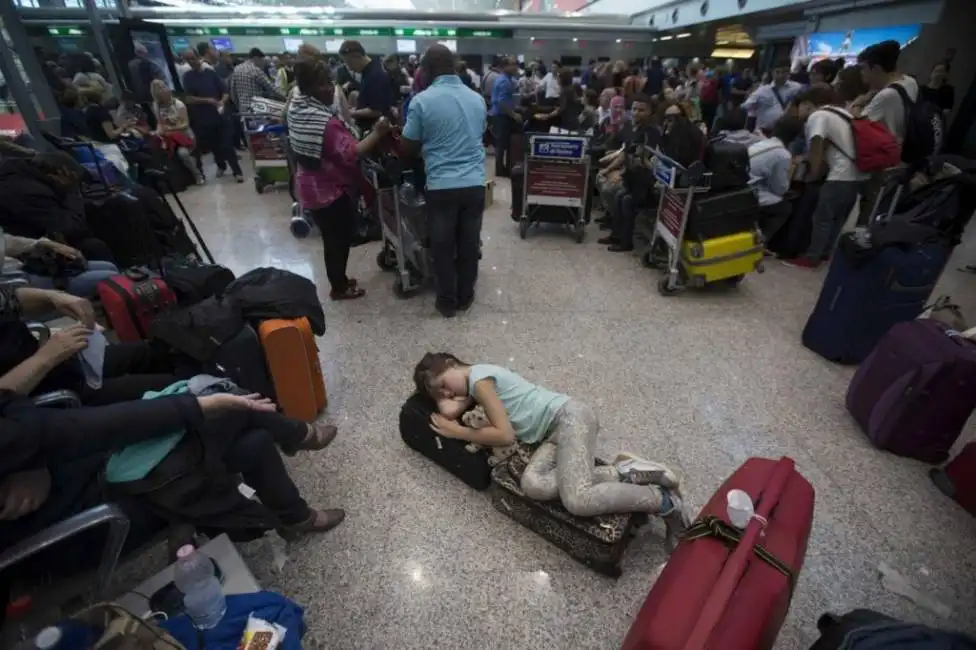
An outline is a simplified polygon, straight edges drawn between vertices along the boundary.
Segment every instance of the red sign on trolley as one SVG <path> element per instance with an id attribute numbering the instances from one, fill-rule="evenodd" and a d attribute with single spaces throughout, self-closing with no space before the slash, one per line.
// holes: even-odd
<path id="1" fill-rule="evenodd" d="M 673 247 L 676 246 L 679 237 L 681 233 L 682 223 L 684 216 L 684 203 L 679 195 L 673 190 L 669 188 L 663 188 L 663 195 L 658 218 L 658 222 L 661 227 L 659 231 L 669 242 Z"/>

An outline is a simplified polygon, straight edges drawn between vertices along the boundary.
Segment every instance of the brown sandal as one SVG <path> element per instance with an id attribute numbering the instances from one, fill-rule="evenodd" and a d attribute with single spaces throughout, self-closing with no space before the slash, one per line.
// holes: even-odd
<path id="1" fill-rule="evenodd" d="M 361 298 L 367 293 L 357 285 L 350 282 L 346 290 L 343 292 L 330 291 L 330 300 L 351 300 Z"/>

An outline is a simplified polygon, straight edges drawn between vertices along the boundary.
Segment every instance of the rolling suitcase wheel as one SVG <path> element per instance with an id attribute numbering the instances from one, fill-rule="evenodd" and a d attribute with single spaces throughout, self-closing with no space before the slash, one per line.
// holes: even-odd
<path id="1" fill-rule="evenodd" d="M 311 232 L 312 228 L 311 224 L 307 220 L 302 217 L 292 217 L 289 226 L 291 232 L 293 236 L 299 239 L 307 238 Z"/>

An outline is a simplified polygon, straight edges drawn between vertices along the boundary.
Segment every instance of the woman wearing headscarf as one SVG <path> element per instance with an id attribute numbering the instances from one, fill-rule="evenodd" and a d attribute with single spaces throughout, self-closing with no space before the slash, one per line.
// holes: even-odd
<path id="1" fill-rule="evenodd" d="M 607 114 L 600 126 L 602 132 L 606 134 L 614 134 L 620 131 L 628 121 L 628 118 L 625 105 L 626 101 L 624 97 L 620 96 L 614 96 L 610 101 L 609 109 Z"/>
<path id="2" fill-rule="evenodd" d="M 355 280 L 345 275 L 350 248 L 354 238 L 356 208 L 353 197 L 357 194 L 361 176 L 357 158 L 369 152 L 389 133 L 390 123 L 384 118 L 379 119 L 370 134 L 358 143 L 350 127 L 334 107 L 334 86 L 330 70 L 322 61 L 302 58 L 295 66 L 295 77 L 299 92 L 290 102 L 287 117 L 289 143 L 297 164 L 295 184 L 300 203 L 309 211 L 322 236 L 326 271 L 331 287 L 330 296 L 334 301 L 362 298 L 366 293 Z"/>

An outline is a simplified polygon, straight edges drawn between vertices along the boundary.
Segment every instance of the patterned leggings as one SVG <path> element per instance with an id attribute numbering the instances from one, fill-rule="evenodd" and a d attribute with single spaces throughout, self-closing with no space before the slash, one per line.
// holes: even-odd
<path id="1" fill-rule="evenodd" d="M 621 483 L 619 475 L 613 466 L 594 467 L 596 441 L 599 430 L 599 422 L 593 410 L 582 402 L 571 399 L 558 412 L 550 428 L 550 435 L 534 453 L 522 477 L 520 485 L 526 495 L 533 499 L 542 501 L 560 498 L 564 507 L 571 513 L 578 516 L 640 512 L 656 514 L 661 511 L 662 500 L 660 488 L 656 486 L 646 486 Z"/>

